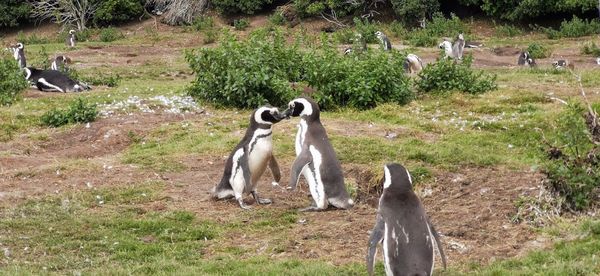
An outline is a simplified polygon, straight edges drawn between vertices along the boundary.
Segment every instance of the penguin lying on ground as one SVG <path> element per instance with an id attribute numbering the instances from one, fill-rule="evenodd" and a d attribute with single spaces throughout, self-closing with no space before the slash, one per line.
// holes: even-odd
<path id="1" fill-rule="evenodd" d="M 280 180 L 281 176 L 279 167 L 276 160 L 273 155 L 272 136 L 272 125 L 285 119 L 276 107 L 263 106 L 255 110 L 250 118 L 250 125 L 246 131 L 245 135 L 238 145 L 234 148 L 226 162 L 224 172 L 221 181 L 213 189 L 212 194 L 214 198 L 219 199 L 235 198 L 241 208 L 246 209 L 251 208 L 243 202 L 243 195 L 251 193 L 258 204 L 269 204 L 273 202 L 269 199 L 265 198 L 260 198 L 256 190 L 256 185 L 268 165 L 276 182 Z"/>
<path id="2" fill-rule="evenodd" d="M 32 67 L 27 67 L 23 69 L 26 75 L 26 79 L 30 82 L 32 86 L 37 87 L 40 91 L 51 92 L 61 92 L 65 93 L 70 92 L 80 92 L 91 89 L 87 84 L 80 82 L 75 81 L 70 78 L 63 73 L 59 71 L 53 70 L 42 70 L 36 69 Z"/>
<path id="3" fill-rule="evenodd" d="M 67 68 L 67 64 L 71 62 L 71 60 L 70 58 L 63 55 L 58 55 L 54 60 L 51 65 L 51 69 L 54 70 L 61 71 L 65 71 Z"/>
<path id="4" fill-rule="evenodd" d="M 305 97 L 301 97 L 293 100 L 288 104 L 288 109 L 283 113 L 287 117 L 300 117 L 300 122 L 295 142 L 296 157 L 291 170 L 291 176 L 289 185 L 289 189 L 294 190 L 302 174 L 308 183 L 311 194 L 315 205 L 300 210 L 303 211 L 314 211 L 327 209 L 329 204 L 342 209 L 348 209 L 353 207 L 354 203 L 347 192 L 340 163 L 328 138 L 325 129 L 320 121 L 320 113 L 319 106 L 311 98 Z"/>
<path id="5" fill-rule="evenodd" d="M 65 43 L 68 47 L 75 47 L 76 45 L 76 41 L 75 30 L 70 30 L 67 36 Z"/>
<path id="6" fill-rule="evenodd" d="M 392 45 L 389 39 L 383 32 L 379 31 L 378 31 L 376 32 L 375 33 L 376 37 L 379 39 L 382 44 L 383 48 L 384 51 L 388 51 L 392 50 Z"/>
<path id="7" fill-rule="evenodd" d="M 440 240 L 439 235 L 431 223 L 418 197 L 413 191 L 411 177 L 407 169 L 398 164 L 388 164 L 384 166 L 383 192 L 379 201 L 376 223 L 369 240 L 368 253 L 366 258 L 369 275 L 373 275 L 374 261 L 378 244 L 381 243 L 383 248 L 384 264 L 386 275 L 431 275 L 434 268 L 435 248 L 437 247 L 442 259 L 443 266 L 446 267 L 446 260 Z"/>
<path id="8" fill-rule="evenodd" d="M 534 59 L 530 56 L 529 52 L 525 51 L 522 51 L 518 59 L 518 65 L 522 66 L 524 65 L 528 65 L 531 67 L 537 66 L 536 65 L 536 63 Z"/>
<path id="9" fill-rule="evenodd" d="M 405 58 L 404 66 L 404 70 L 406 73 L 413 74 L 418 74 L 423 69 L 423 65 L 422 61 L 417 55 L 413 54 L 408 54 L 406 60 Z"/>

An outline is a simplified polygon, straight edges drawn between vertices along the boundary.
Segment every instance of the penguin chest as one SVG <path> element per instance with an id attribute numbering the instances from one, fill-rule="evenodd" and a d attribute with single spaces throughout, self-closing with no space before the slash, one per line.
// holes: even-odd
<path id="1" fill-rule="evenodd" d="M 270 129 L 268 132 L 264 131 L 257 131 L 253 137 L 249 146 L 249 151 L 248 160 L 252 181 L 255 184 L 258 180 L 265 170 L 269 162 L 272 155 L 272 137 Z"/>
<path id="2" fill-rule="evenodd" d="M 305 120 L 301 118 L 300 123 L 298 126 L 298 130 L 295 141 L 295 146 L 296 156 L 300 155 L 301 151 L 302 151 L 302 147 L 306 139 L 306 137 L 308 126 Z"/>

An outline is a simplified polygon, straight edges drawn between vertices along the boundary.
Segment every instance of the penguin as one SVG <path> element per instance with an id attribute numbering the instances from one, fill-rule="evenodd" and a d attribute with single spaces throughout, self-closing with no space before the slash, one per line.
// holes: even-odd
<path id="1" fill-rule="evenodd" d="M 523 51 L 519 56 L 518 61 L 518 65 L 522 66 L 527 65 L 528 65 L 531 67 L 537 66 L 536 65 L 535 60 L 530 56 L 529 52 L 525 51 Z"/>
<path id="2" fill-rule="evenodd" d="M 463 47 L 468 48 L 479 48 L 483 47 L 483 43 L 479 42 L 471 41 L 465 41 L 465 46 Z"/>
<path id="3" fill-rule="evenodd" d="M 366 258 L 368 274 L 373 276 L 374 260 L 378 244 L 381 243 L 383 248 L 384 264 L 386 275 L 431 275 L 434 268 L 435 248 L 437 248 L 441 256 L 444 269 L 446 268 L 446 261 L 439 235 L 430 221 L 417 195 L 413 191 L 411 174 L 401 164 L 392 163 L 384 165 L 383 192 L 379 201 L 379 207 L 377 212 L 376 223 L 371 233 L 368 245 L 368 252 Z"/>
<path id="4" fill-rule="evenodd" d="M 352 54 L 353 50 L 352 47 L 348 47 L 344 49 L 344 55 L 348 55 Z"/>
<path id="5" fill-rule="evenodd" d="M 427 25 L 427 21 L 426 18 L 423 17 L 423 18 L 418 21 L 419 25 L 421 29 L 425 29 Z"/>
<path id="6" fill-rule="evenodd" d="M 376 31 L 375 34 L 379 40 L 380 40 L 383 46 L 383 50 L 385 51 L 389 51 L 392 49 L 392 45 L 390 41 L 386 35 L 382 32 L 380 31 Z"/>
<path id="7" fill-rule="evenodd" d="M 597 57 L 596 60 L 597 64 L 600 65 L 600 57 Z M 600 9 L 600 8 L 599 7 L 599 9 Z"/>
<path id="8" fill-rule="evenodd" d="M 422 61 L 417 55 L 413 54 L 408 54 L 405 60 L 404 65 L 404 70 L 406 73 L 413 74 L 418 74 L 423 69 L 423 65 Z"/>
<path id="9" fill-rule="evenodd" d="M 274 185 L 280 181 L 281 175 L 277 161 L 273 155 L 272 134 L 272 125 L 279 122 L 284 118 L 277 108 L 268 106 L 263 106 L 253 111 L 250 120 L 250 124 L 243 138 L 233 150 L 226 161 L 223 175 L 221 181 L 213 188 L 212 193 L 213 198 L 218 199 L 226 199 L 234 197 L 242 209 L 251 209 L 243 201 L 243 195 L 251 193 L 258 204 L 271 204 L 272 200 L 265 198 L 260 198 L 257 192 L 256 185 L 268 165 L 275 180 Z"/>
<path id="10" fill-rule="evenodd" d="M 453 50 L 452 43 L 446 40 L 443 41 L 443 42 L 439 44 L 439 48 L 442 49 L 444 49 L 444 54 L 445 54 L 444 58 L 455 58 Z"/>
<path id="11" fill-rule="evenodd" d="M 66 45 L 69 47 L 75 47 L 76 45 L 76 41 L 75 30 L 71 29 L 68 33 L 68 35 L 66 39 Z"/>
<path id="12" fill-rule="evenodd" d="M 452 48 L 453 54 L 455 59 L 462 60 L 464 48 L 465 48 L 465 42 L 463 34 L 459 34 L 457 40 L 455 40 Z"/>
<path id="13" fill-rule="evenodd" d="M 71 62 L 71 60 L 70 58 L 63 55 L 58 55 L 54 60 L 51 65 L 51 69 L 53 70 L 62 71 L 66 71 L 67 67 L 67 64 Z"/>
<path id="14" fill-rule="evenodd" d="M 354 37 L 353 42 L 356 41 L 360 44 L 360 51 L 366 51 L 367 49 L 367 44 L 365 40 L 361 34 L 359 33 L 358 32 L 355 36 L 355 39 Z"/>
<path id="15" fill-rule="evenodd" d="M 26 67 L 23 69 L 26 75 L 25 77 L 33 86 L 38 88 L 38 90 L 46 92 L 60 92 L 64 93 L 73 92 L 80 92 L 91 89 L 87 84 L 73 80 L 60 71 L 52 70 L 42 70 L 31 67 Z"/>
<path id="16" fill-rule="evenodd" d="M 288 189 L 295 190 L 301 175 L 302 174 L 308 183 L 311 194 L 315 204 L 299 211 L 317 211 L 327 209 L 329 205 L 342 209 L 349 209 L 353 207 L 354 203 L 347 191 L 344 182 L 344 177 L 340 163 L 326 133 L 325 129 L 321 123 L 320 118 L 320 112 L 318 104 L 308 97 L 300 97 L 289 102 L 288 109 L 284 112 L 285 118 L 294 117 L 300 117 L 300 122 L 298 131 L 296 136 L 295 145 L 296 158 L 291 169 L 291 176 Z"/>
<path id="17" fill-rule="evenodd" d="M 556 69 L 560 70 L 561 69 L 570 68 L 568 69 L 574 70 L 574 65 L 567 60 L 556 60 L 558 61 L 554 61 L 552 64 L 555 68 Z"/>
<path id="18" fill-rule="evenodd" d="M 15 59 L 18 62 L 19 66 L 21 69 L 26 67 L 26 59 L 24 51 L 24 44 L 22 43 L 17 43 L 15 47 L 14 48 L 13 55 Z"/>

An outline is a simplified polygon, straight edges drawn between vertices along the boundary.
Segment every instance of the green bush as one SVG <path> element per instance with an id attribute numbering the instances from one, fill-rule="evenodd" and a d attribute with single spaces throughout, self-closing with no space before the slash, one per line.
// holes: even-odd
<path id="1" fill-rule="evenodd" d="M 542 45 L 536 42 L 532 42 L 534 43 L 529 44 L 527 48 L 527 50 L 531 56 L 532 58 L 537 59 L 545 58 L 549 57 L 551 54 L 551 50 Z"/>
<path id="2" fill-rule="evenodd" d="M 600 146 L 595 145 L 591 142 L 592 138 L 584 117 L 585 111 L 580 104 L 571 102 L 565 111 L 560 115 L 556 132 L 556 138 L 548 152 L 549 159 L 545 164 L 543 170 L 548 179 L 547 184 L 563 198 L 563 207 L 575 211 L 583 210 L 593 205 L 598 203 L 598 197 L 600 194 Z"/>
<path id="3" fill-rule="evenodd" d="M 549 0 L 545 1 L 537 0 L 524 1 L 518 0 L 504 0 L 500 1 L 484 0 L 459 0 L 459 4 L 476 6 L 480 8 L 487 14 L 495 17 L 514 21 L 528 19 L 540 18 L 546 15 L 559 14 L 583 14 L 589 12 L 595 12 L 598 4 L 598 0 Z"/>
<path id="4" fill-rule="evenodd" d="M 28 36 L 27 36 L 21 31 L 20 30 L 17 34 L 17 41 L 18 41 L 26 45 L 45 44 L 47 44 L 51 42 L 47 37 L 43 37 L 36 35 L 38 34 L 33 33 Z"/>
<path id="5" fill-rule="evenodd" d="M 137 19 L 144 14 L 144 9 L 142 1 L 138 0 L 104 0 L 99 2 L 99 6 L 93 17 L 93 22 L 98 26 L 109 26 L 109 25 L 122 23 Z"/>
<path id="6" fill-rule="evenodd" d="M 221 13 L 235 14 L 238 13 L 253 14 L 257 11 L 260 11 L 264 6 L 273 2 L 272 0 L 212 0 L 211 2 L 217 10 Z"/>
<path id="7" fill-rule="evenodd" d="M 285 46 L 285 38 L 280 32 L 270 35 L 260 32 L 252 33 L 247 41 L 239 41 L 227 31 L 221 39 L 220 46 L 213 48 L 202 48 L 186 54 L 186 59 L 196 74 L 196 79 L 189 90 L 190 95 L 214 104 L 220 106 L 244 108 L 254 108 L 267 102 L 277 107 L 286 104 L 293 96 L 289 81 L 299 80 L 302 73 L 301 68 L 298 64 L 302 57 L 297 45 Z"/>
<path id="8" fill-rule="evenodd" d="M 553 28 L 541 28 L 547 34 L 548 38 L 553 39 L 557 39 L 567 37 L 579 37 L 591 35 L 596 34 L 600 34 L 600 21 L 596 19 L 592 20 L 583 20 L 574 15 L 571 21 L 564 20 L 561 24 L 559 30 L 551 29 Z"/>
<path id="9" fill-rule="evenodd" d="M 4 0 L 0 2 L 0 27 L 11 27 L 18 26 L 20 22 L 27 20 L 29 16 L 31 9 L 31 5 L 27 1 L 17 0 Z"/>
<path id="10" fill-rule="evenodd" d="M 409 31 L 408 30 L 401 22 L 395 20 L 388 26 L 389 35 L 398 38 L 403 38 L 407 36 Z"/>
<path id="11" fill-rule="evenodd" d="M 429 47 L 436 46 L 441 37 L 455 37 L 460 33 L 464 34 L 469 32 L 467 25 L 463 22 L 456 15 L 452 14 L 450 18 L 446 18 L 440 13 L 435 13 L 432 18 L 432 20 L 427 23 L 426 28 L 422 29 L 416 29 L 408 33 L 405 37 L 411 45 L 419 47 Z"/>
<path id="12" fill-rule="evenodd" d="M 522 34 L 523 33 L 521 29 L 513 25 L 504 24 L 502 25 L 495 26 L 495 32 L 497 36 L 504 37 L 514 37 Z"/>
<path id="13" fill-rule="evenodd" d="M 206 31 L 205 31 L 203 40 L 204 44 L 210 44 L 215 42 L 218 38 L 220 33 L 219 30 L 214 29 L 210 29 Z"/>
<path id="14" fill-rule="evenodd" d="M 84 101 L 81 97 L 70 103 L 68 109 L 53 109 L 49 111 L 42 115 L 41 120 L 42 124 L 47 126 L 56 127 L 68 124 L 80 123 L 84 123 L 91 122 L 95 120 L 98 114 L 97 108 L 95 104 L 89 103 Z"/>
<path id="15" fill-rule="evenodd" d="M 490 75 L 486 74 L 482 71 L 477 72 L 471 69 L 472 56 L 466 56 L 460 64 L 450 59 L 440 59 L 436 62 L 428 65 L 419 73 L 420 79 L 416 81 L 417 89 L 422 92 L 430 92 L 434 91 L 438 92 L 455 91 L 459 91 L 471 94 L 478 94 L 497 89 L 496 79 L 496 75 Z"/>
<path id="16" fill-rule="evenodd" d="M 398 17 L 401 18 L 404 23 L 411 25 L 416 25 L 420 19 L 429 17 L 439 10 L 440 4 L 438 0 L 391 0 L 392 5 L 395 12 Z"/>
<path id="17" fill-rule="evenodd" d="M 584 44 L 582 48 L 581 53 L 585 55 L 590 55 L 598 57 L 600 57 L 600 48 L 593 42 L 588 42 Z"/>
<path id="18" fill-rule="evenodd" d="M 338 30 L 333 33 L 333 37 L 336 42 L 342 44 L 353 44 L 355 37 L 356 39 L 356 34 L 353 29 L 349 28 L 344 28 Z"/>
<path id="19" fill-rule="evenodd" d="M 300 17 L 305 17 L 319 15 L 322 13 L 327 13 L 334 12 L 339 18 L 344 17 L 350 15 L 355 11 L 364 6 L 367 3 L 364 1 L 354 1 L 350 2 L 345 0 L 294 0 L 294 8 Z"/>
<path id="20" fill-rule="evenodd" d="M 287 21 L 285 17 L 282 12 L 278 10 L 279 11 L 274 12 L 270 17 L 269 15 L 269 22 L 274 25 L 278 26 L 282 26 L 286 24 Z"/>
<path id="21" fill-rule="evenodd" d="M 437 45 L 438 43 L 438 37 L 434 36 L 433 36 L 426 30 L 416 30 L 411 32 L 408 36 L 408 41 L 410 45 L 417 47 L 432 47 Z"/>
<path id="22" fill-rule="evenodd" d="M 377 36 L 376 38 L 375 32 L 379 31 L 379 26 L 365 19 L 361 19 L 357 17 L 353 18 L 354 27 L 357 33 L 361 35 L 363 39 L 366 43 L 378 43 Z"/>
<path id="23" fill-rule="evenodd" d="M 22 91 L 28 87 L 28 84 L 24 77 L 23 73 L 20 69 L 16 61 L 11 57 L 7 55 L 0 54 L 0 106 L 10 105 L 16 101 L 19 95 Z"/>
<path id="24" fill-rule="evenodd" d="M 197 31 L 203 31 L 212 29 L 215 26 L 213 17 L 211 16 L 200 16 L 195 18 L 192 24 L 192 28 Z"/>
<path id="25" fill-rule="evenodd" d="M 105 42 L 112 42 L 117 40 L 122 39 L 125 37 L 118 29 L 111 27 L 107 28 L 105 28 L 101 29 L 99 37 L 100 41 Z"/>
<path id="26" fill-rule="evenodd" d="M 248 26 L 249 28 L 250 23 L 247 19 L 243 18 L 242 19 L 238 19 L 234 20 L 233 24 L 235 29 L 241 31 L 245 30 Z"/>

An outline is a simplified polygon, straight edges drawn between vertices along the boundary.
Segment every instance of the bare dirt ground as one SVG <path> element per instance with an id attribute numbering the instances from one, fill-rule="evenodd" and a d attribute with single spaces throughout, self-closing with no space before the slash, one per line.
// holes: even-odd
<path id="1" fill-rule="evenodd" d="M 94 187 L 128 186 L 141 180 L 160 180 L 166 183 L 165 197 L 170 200 L 153 203 L 149 209 L 183 209 L 193 211 L 201 218 L 208 218 L 223 222 L 232 220 L 244 213 L 233 201 L 216 202 L 209 199 L 208 191 L 220 180 L 224 157 L 207 154 L 190 154 L 181 161 L 187 166 L 182 172 L 158 173 L 122 163 L 119 156 L 132 142 L 129 132 L 142 136 L 164 123 L 182 121 L 183 117 L 160 113 L 156 114 L 139 114 L 101 119 L 89 125 L 77 125 L 65 131 L 52 131 L 45 140 L 35 140 L 24 136 L 0 145 L 0 205 L 7 206 L 29 199 L 72 191 L 82 191 Z M 503 258 L 510 257 L 539 246 L 535 241 L 538 237 L 534 230 L 524 224 L 513 224 L 509 218 L 515 211 L 514 200 L 521 195 L 535 193 L 542 177 L 539 173 L 505 168 L 466 168 L 453 172 L 436 172 L 433 180 L 418 188 L 429 215 L 443 237 L 443 243 L 450 264 L 474 262 L 486 263 L 497 257 Z M 369 189 L 377 180 L 358 165 L 344 164 L 346 178 L 358 184 L 360 200 L 354 209 L 347 211 L 332 210 L 324 212 L 300 214 L 298 222 L 289 230 L 292 234 L 284 240 L 272 240 L 258 233 L 233 233 L 223 244 L 213 245 L 205 250 L 208 255 L 219 247 L 240 246 L 248 249 L 244 256 L 250 256 L 262 252 L 272 243 L 282 243 L 285 250 L 271 255 L 275 258 L 321 259 L 336 264 L 363 261 L 369 230 L 373 227 L 378 193 Z M 108 66 L 128 64 L 137 67 L 158 57 L 170 63 L 179 58 L 183 49 L 201 45 L 199 36 L 192 33 L 177 42 L 162 42 L 151 45 L 114 45 L 90 48 L 82 47 L 69 53 L 75 60 L 86 60 L 82 67 Z M 295 209 L 310 205 L 305 184 L 298 192 L 289 192 L 283 188 L 286 184 L 293 156 L 279 158 L 283 176 L 281 186 L 270 186 L 270 173 L 265 174 L 259 186 L 264 196 L 272 198 L 275 203 L 270 206 L 253 206 L 257 209 Z M 473 53 L 476 67 L 506 68 L 515 67 L 517 55 L 499 55 L 487 48 L 467 51 Z M 402 134 L 403 129 L 390 130 L 357 123 L 349 127 L 348 122 L 334 120 L 327 123 L 329 131 L 349 135 L 384 136 L 387 130 Z M 566 49 L 555 52 L 560 56 L 574 60 L 581 68 L 594 66 L 592 58 L 578 56 L 576 49 Z M 151 20 L 125 28 L 129 32 L 143 32 L 144 28 L 154 26 Z M 179 29 L 158 24 L 160 34 L 172 34 Z M 437 48 L 422 56 L 427 63 L 437 58 Z M 25 97 L 34 98 L 56 95 L 28 91 Z M 207 115 L 201 114 L 185 118 L 197 122 L 207 121 Z M 77 169 L 62 169 L 65 162 L 74 162 Z M 552 57 L 537 62 L 542 65 L 550 65 Z M 266 24 L 257 20 L 252 20 L 251 25 Z M 321 28 L 321 24 L 314 23 L 315 28 Z"/>

